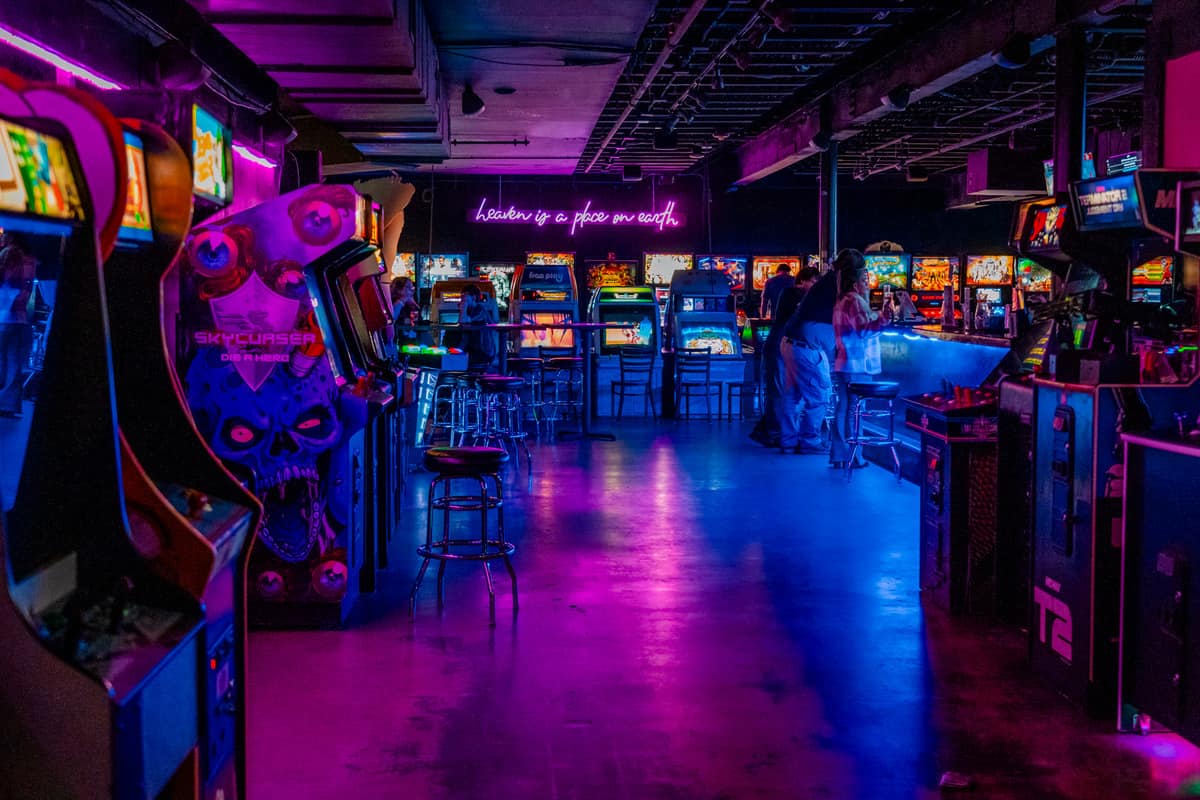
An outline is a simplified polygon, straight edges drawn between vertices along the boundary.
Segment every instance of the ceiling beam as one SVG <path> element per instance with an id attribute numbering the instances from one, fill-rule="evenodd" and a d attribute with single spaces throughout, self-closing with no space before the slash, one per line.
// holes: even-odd
<path id="1" fill-rule="evenodd" d="M 993 66 L 992 53 L 999 50 L 1016 32 L 1031 36 L 1034 54 L 1053 46 L 1053 34 L 1070 26 L 1098 22 L 1097 11 L 1113 0 L 997 0 L 954 17 L 914 37 L 908 44 L 834 86 L 825 95 L 816 98 L 733 151 L 733 184 L 742 185 L 752 183 L 820 152 L 811 142 L 823 128 L 836 140 L 854 137 L 864 126 L 890 112 L 880 99 L 898 86 L 911 87 L 910 104 L 937 93 Z M 820 108 L 825 104 L 824 126 Z"/>

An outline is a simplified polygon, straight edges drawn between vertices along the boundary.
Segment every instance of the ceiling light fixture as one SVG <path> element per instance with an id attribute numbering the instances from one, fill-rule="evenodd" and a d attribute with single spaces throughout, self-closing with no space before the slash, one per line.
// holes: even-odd
<path id="1" fill-rule="evenodd" d="M 23 35 L 7 28 L 0 27 L 0 41 L 20 51 L 51 65 L 76 78 L 103 90 L 115 90 L 128 88 L 121 84 L 101 75 L 87 67 L 66 57 Z"/>
<path id="2" fill-rule="evenodd" d="M 464 86 L 462 95 L 461 108 L 463 116 L 470 117 L 480 115 L 485 109 L 485 104 L 482 98 L 468 85 Z"/>

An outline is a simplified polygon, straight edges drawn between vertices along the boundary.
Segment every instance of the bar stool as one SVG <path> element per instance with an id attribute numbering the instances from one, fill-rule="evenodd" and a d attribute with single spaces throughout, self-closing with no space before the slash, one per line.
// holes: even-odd
<path id="1" fill-rule="evenodd" d="M 474 444 L 487 446 L 493 442 L 506 451 L 509 443 L 513 444 L 513 456 L 517 455 L 518 445 L 524 450 L 529 471 L 532 472 L 532 457 L 526 442 L 527 436 L 522 423 L 522 408 L 520 394 L 526 382 L 522 377 L 486 374 L 476 379 L 476 384 L 479 390 L 479 425 L 474 435 Z"/>
<path id="2" fill-rule="evenodd" d="M 435 474 L 429 485 L 425 544 L 418 547 L 416 552 L 423 560 L 410 595 L 410 619 L 415 616 L 416 597 L 431 559 L 438 561 L 437 592 L 439 608 L 444 602 L 444 566 L 451 561 L 479 561 L 482 565 L 489 597 L 489 613 L 491 624 L 495 625 L 495 594 L 489 562 L 501 558 L 511 579 L 514 612 L 518 606 L 517 580 L 510 558 L 516 547 L 505 540 L 503 517 L 503 488 L 499 473 L 509 456 L 503 449 L 487 447 L 451 447 L 426 450 L 424 461 L 426 469 Z M 451 538 L 451 514 L 455 512 L 479 512 L 479 538 Z M 477 482 L 479 494 L 452 494 L 452 483 L 456 480 Z M 442 535 L 440 541 L 433 538 L 434 515 L 439 512 L 442 518 Z M 496 533 L 489 537 L 488 517 L 491 510 L 496 511 Z M 489 494 L 488 479 L 492 481 L 495 494 Z M 441 496 L 436 495 L 439 484 L 442 488 Z"/>
<path id="3" fill-rule="evenodd" d="M 542 386 L 544 361 L 540 358 L 509 357 L 507 361 L 507 374 L 523 378 L 525 383 L 521 393 L 522 408 L 527 420 L 535 422 L 535 429 L 543 413 L 541 392 Z"/>
<path id="4" fill-rule="evenodd" d="M 468 381 L 468 373 L 464 371 L 443 371 L 438 376 L 438 382 L 434 392 L 431 432 L 430 439 L 435 440 L 440 433 L 445 436 L 447 442 L 454 443 L 456 429 L 459 425 L 459 417 L 464 409 L 463 404 L 464 398 L 460 392 L 465 391 Z"/>
<path id="5" fill-rule="evenodd" d="M 583 361 L 581 357 L 567 356 L 556 356 L 544 360 L 544 380 L 549 382 L 553 390 L 553 400 L 547 400 L 543 391 L 543 407 L 550 409 L 547 418 L 550 427 L 561 418 L 565 411 L 582 412 L 582 395 Z"/>
<path id="6" fill-rule="evenodd" d="M 734 400 L 737 400 L 738 419 L 746 419 L 745 401 L 750 398 L 753 402 L 752 410 L 760 406 L 763 396 L 762 385 L 757 382 L 730 382 L 726 384 L 725 416 L 727 420 L 732 420 L 734 411 Z"/>
<path id="7" fill-rule="evenodd" d="M 898 442 L 895 435 L 895 415 L 894 402 L 898 395 L 899 387 L 898 382 L 881 381 L 877 382 L 851 382 L 847 384 L 848 400 L 852 410 L 851 430 L 847 443 L 850 448 L 850 456 L 846 463 L 845 472 L 847 481 L 851 480 L 856 462 L 863 447 L 888 447 L 892 454 L 896 480 L 901 481 L 901 465 L 896 449 Z M 865 419 L 888 419 L 887 434 L 871 434 L 864 432 L 862 424 Z M 868 404 L 872 401 L 886 402 L 886 407 L 871 408 Z"/>

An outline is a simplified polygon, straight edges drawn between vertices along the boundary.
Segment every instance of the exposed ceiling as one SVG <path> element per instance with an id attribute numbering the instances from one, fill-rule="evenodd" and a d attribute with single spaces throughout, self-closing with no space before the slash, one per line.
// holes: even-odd
<path id="1" fill-rule="evenodd" d="M 962 0 L 889 0 L 873 3 L 833 3 L 808 0 L 710 0 L 680 38 L 678 24 L 688 8 L 682 0 L 662 0 L 647 26 L 637 52 L 604 108 L 579 165 L 579 172 L 620 172 L 625 165 L 640 166 L 651 172 L 674 172 L 689 168 L 713 152 L 749 138 L 822 89 L 903 44 L 910 35 L 964 8 Z M 670 46 L 672 35 L 678 40 L 662 70 L 654 72 L 656 57 Z"/>
<path id="2" fill-rule="evenodd" d="M 1034 57 L 1026 67 L 1011 70 L 995 67 L 876 121 L 843 143 L 839 158 L 840 170 L 860 180 L 890 173 L 903 173 L 912 165 L 931 175 L 963 168 L 970 152 L 991 145 L 1005 145 L 1050 154 L 1055 104 L 1055 51 L 1051 49 Z M 1145 33 L 1125 20 L 1123 27 L 1091 30 L 1087 83 L 1090 127 L 1134 131 L 1140 129 Z M 796 172 L 816 172 L 816 158 L 801 163 Z"/>
<path id="3" fill-rule="evenodd" d="M 885 0 L 848 4 L 811 0 L 534 0 L 294 0 L 189 0 L 191 4 L 284 88 L 291 109 L 301 108 L 340 132 L 367 161 L 344 170 L 435 170 L 458 173 L 619 175 L 625 167 L 639 167 L 649 174 L 695 170 L 752 138 L 891 53 L 904 53 L 920 32 L 989 7 L 981 0 Z M 934 174 L 962 168 L 968 153 L 1010 134 L 1023 146 L 1048 148 L 1054 105 L 1054 53 L 1051 47 L 1015 71 L 992 67 L 856 129 L 841 145 L 841 169 L 857 178 L 900 173 L 913 166 Z M 1141 17 L 1123 18 L 1090 34 L 1089 97 L 1094 125 L 1136 126 L 1140 115 L 1145 8 Z M 466 86 L 486 105 L 478 115 L 462 113 Z M 816 158 L 797 164 L 797 173 L 815 170 Z"/>

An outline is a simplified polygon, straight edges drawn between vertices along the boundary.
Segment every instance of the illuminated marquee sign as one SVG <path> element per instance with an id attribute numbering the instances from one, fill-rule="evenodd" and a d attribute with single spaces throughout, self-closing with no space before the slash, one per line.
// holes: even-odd
<path id="1" fill-rule="evenodd" d="M 686 218 L 677 211 L 676 201 L 668 201 L 661 210 L 635 211 L 617 211 L 594 208 L 591 201 L 587 201 L 582 208 L 575 210 L 556 210 L 519 208 L 513 205 L 503 208 L 488 205 L 488 199 L 484 197 L 477 208 L 468 214 L 469 221 L 484 224 L 530 224 L 538 227 L 555 226 L 568 226 L 572 236 L 579 230 L 590 225 L 621 227 L 639 226 L 656 228 L 660 231 L 682 227 Z"/>

